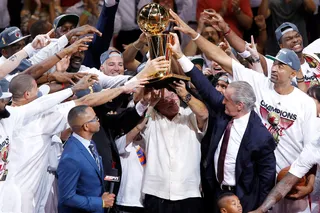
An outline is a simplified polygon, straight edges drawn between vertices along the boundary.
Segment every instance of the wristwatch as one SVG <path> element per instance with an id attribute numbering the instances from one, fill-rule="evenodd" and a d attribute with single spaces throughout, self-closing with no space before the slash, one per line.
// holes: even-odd
<path id="1" fill-rule="evenodd" d="M 183 99 L 184 102 L 187 103 L 191 100 L 191 96 L 192 97 L 190 93 L 188 93 Z"/>
<path id="2" fill-rule="evenodd" d="M 252 62 L 255 63 L 260 63 L 260 58 L 255 59 L 253 58 Z"/>

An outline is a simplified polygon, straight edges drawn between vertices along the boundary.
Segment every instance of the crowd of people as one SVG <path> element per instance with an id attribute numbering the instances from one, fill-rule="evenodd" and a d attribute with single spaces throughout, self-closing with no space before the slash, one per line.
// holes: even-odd
<path id="1" fill-rule="evenodd" d="M 0 7 L 0 213 L 71 213 L 75 212 L 148 213 L 264 213 L 320 213 L 320 41 L 320 0 L 84 0 L 1 0 Z M 140 29 L 137 17 L 141 8 L 150 3 L 160 4 L 171 16 L 166 31 L 171 39 L 165 46 L 171 57 L 149 54 L 154 47 L 150 41 L 151 35 Z M 180 77 L 157 84 L 151 79 L 159 73 L 165 73 L 169 70 Z"/>

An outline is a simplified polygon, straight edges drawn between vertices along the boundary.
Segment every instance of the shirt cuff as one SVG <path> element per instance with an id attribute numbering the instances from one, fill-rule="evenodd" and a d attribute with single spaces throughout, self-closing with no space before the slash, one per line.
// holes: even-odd
<path id="1" fill-rule="evenodd" d="M 124 85 L 128 85 L 127 84 L 138 80 L 137 77 L 133 76 L 135 77 L 133 77 L 128 81 L 124 83 Z"/>
<path id="2" fill-rule="evenodd" d="M 194 66 L 194 64 L 184 55 L 179 59 L 178 60 L 178 61 L 182 68 L 185 73 L 186 73 L 192 70 Z"/>
<path id="3" fill-rule="evenodd" d="M 111 7 L 117 4 L 116 0 L 105 0 L 105 6 L 107 7 Z"/>
<path id="4" fill-rule="evenodd" d="M 58 42 L 59 46 L 65 47 L 66 46 L 67 46 L 69 42 L 66 36 L 64 35 L 58 39 Z"/>
<path id="5" fill-rule="evenodd" d="M 139 115 L 139 116 L 143 116 L 144 112 L 147 110 L 148 106 L 149 105 L 143 105 L 140 100 L 136 105 L 136 110 Z"/>
<path id="6" fill-rule="evenodd" d="M 32 44 L 30 43 L 26 45 L 23 49 L 27 54 L 30 58 L 32 54 L 35 50 L 32 46 Z"/>

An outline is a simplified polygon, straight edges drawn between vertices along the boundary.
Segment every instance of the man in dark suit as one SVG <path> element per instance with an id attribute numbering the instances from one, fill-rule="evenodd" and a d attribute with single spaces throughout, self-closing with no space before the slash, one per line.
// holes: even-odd
<path id="1" fill-rule="evenodd" d="M 80 105 L 71 109 L 68 115 L 68 122 L 74 133 L 71 136 L 66 143 L 64 149 L 57 171 L 58 185 L 58 197 L 59 201 L 58 208 L 60 213 L 85 212 L 89 212 L 104 213 L 104 208 L 108 208 L 113 206 L 115 195 L 104 192 L 103 181 L 103 168 L 101 159 L 96 150 L 95 143 L 91 140 L 94 133 L 98 132 L 100 127 L 99 120 L 92 108 L 84 105 Z"/>
<path id="2" fill-rule="evenodd" d="M 235 193 L 239 198 L 243 207 L 243 211 L 247 212 L 255 208 L 261 204 L 274 185 L 276 173 L 276 162 L 274 152 L 276 145 L 272 136 L 262 123 L 259 117 L 253 110 L 255 105 L 256 99 L 253 89 L 247 82 L 241 81 L 230 83 L 225 91 L 224 96 L 216 90 L 199 69 L 195 67 L 192 62 L 183 55 L 180 48 L 178 38 L 175 34 L 175 45 L 170 47 L 178 61 L 187 75 L 191 77 L 193 83 L 204 100 L 214 114 L 211 118 L 213 123 L 211 139 L 207 156 L 203 163 L 205 169 L 204 173 L 205 177 L 213 191 L 218 195 L 227 191 Z"/>

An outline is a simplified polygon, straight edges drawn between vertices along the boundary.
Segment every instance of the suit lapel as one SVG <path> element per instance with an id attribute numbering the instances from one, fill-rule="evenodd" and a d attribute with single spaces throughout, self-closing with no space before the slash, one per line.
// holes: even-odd
<path id="1" fill-rule="evenodd" d="M 79 141 L 75 138 L 73 137 L 76 141 L 75 145 L 79 148 L 81 152 L 84 156 L 94 168 L 99 176 L 101 180 L 102 176 L 101 171 L 99 169 L 97 164 L 96 163 L 96 162 L 84 145 Z M 101 164 L 101 161 L 100 162 Z"/>
<path id="2" fill-rule="evenodd" d="M 236 183 L 237 183 L 242 172 L 243 165 L 242 167 L 242 165 L 244 156 L 242 155 L 247 154 L 249 153 L 246 151 L 251 143 L 250 137 L 251 133 L 251 129 L 253 128 L 254 116 L 254 111 L 251 111 L 248 123 L 240 145 L 236 161 Z"/>

